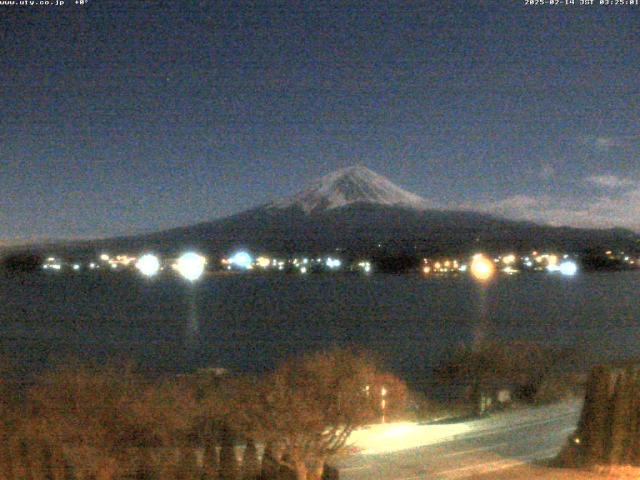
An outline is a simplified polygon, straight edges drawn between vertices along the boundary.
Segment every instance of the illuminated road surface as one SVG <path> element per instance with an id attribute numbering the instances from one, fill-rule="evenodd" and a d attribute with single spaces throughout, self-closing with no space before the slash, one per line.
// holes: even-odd
<path id="1" fill-rule="evenodd" d="M 401 423 L 373 426 L 355 433 L 350 439 L 359 453 L 337 463 L 341 471 L 341 478 L 345 480 L 378 480 L 458 479 L 499 472 L 503 473 L 507 469 L 555 456 L 571 433 L 575 430 L 581 407 L 580 402 L 568 402 L 549 406 L 526 409 L 497 414 L 485 419 L 449 425 L 423 425 L 412 423 Z"/>

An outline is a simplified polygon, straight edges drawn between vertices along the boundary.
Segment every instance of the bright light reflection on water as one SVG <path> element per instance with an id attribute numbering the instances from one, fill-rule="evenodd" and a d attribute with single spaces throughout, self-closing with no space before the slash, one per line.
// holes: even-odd
<path id="1" fill-rule="evenodd" d="M 267 276 L 206 276 L 192 284 L 166 274 L 152 283 L 136 274 L 36 275 L 17 282 L 0 277 L 0 350 L 23 369 L 36 369 L 50 363 L 49 359 L 68 355 L 99 359 L 113 357 L 128 357 L 150 368 L 181 370 L 205 366 L 218 366 L 238 370 L 260 370 L 293 353 L 340 345 L 359 345 L 375 351 L 403 375 L 419 380 L 427 377 L 431 367 L 451 348 L 480 336 L 547 342 L 572 346 L 596 355 L 640 354 L 640 304 L 637 300 L 640 272 L 588 274 L 581 272 L 573 277 L 545 274 L 498 275 L 483 291 L 469 277 L 435 278 L 375 274 L 369 276 L 283 275 Z"/>

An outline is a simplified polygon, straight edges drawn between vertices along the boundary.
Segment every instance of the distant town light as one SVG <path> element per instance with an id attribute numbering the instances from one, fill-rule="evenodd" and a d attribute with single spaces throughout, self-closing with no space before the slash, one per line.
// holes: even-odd
<path id="1" fill-rule="evenodd" d="M 503 257 L 502 260 L 505 265 L 511 265 L 516 262 L 516 257 L 514 254 L 510 254 Z"/>
<path id="2" fill-rule="evenodd" d="M 271 260 L 267 257 L 261 256 L 260 258 L 259 256 L 256 262 L 259 267 L 263 268 L 267 268 L 271 264 Z"/>
<path id="3" fill-rule="evenodd" d="M 328 257 L 325 262 L 327 266 L 328 267 L 332 269 L 338 268 L 340 267 L 342 263 L 339 259 L 335 259 L 331 257 Z"/>
<path id="4" fill-rule="evenodd" d="M 494 262 L 489 259 L 482 254 L 478 254 L 473 257 L 471 264 L 470 270 L 473 277 L 478 280 L 482 281 L 486 281 L 493 277 L 495 273 L 495 266 Z"/>
<path id="5" fill-rule="evenodd" d="M 175 268 L 184 278 L 190 281 L 194 281 L 200 278 L 204 271 L 206 263 L 206 258 L 194 252 L 187 252 L 178 258 Z"/>
<path id="6" fill-rule="evenodd" d="M 244 251 L 239 251 L 232 256 L 229 260 L 230 263 L 240 268 L 249 269 L 249 268 L 253 262 L 253 258 L 248 252 Z"/>
<path id="7" fill-rule="evenodd" d="M 110 258 L 111 257 L 107 254 L 105 253 L 100 255 L 100 260 L 104 261 L 108 261 Z"/>
<path id="8" fill-rule="evenodd" d="M 565 261 L 560 264 L 559 268 L 562 275 L 569 276 L 574 276 L 577 272 L 578 268 L 576 263 L 572 261 Z"/>
<path id="9" fill-rule="evenodd" d="M 135 265 L 138 270 L 144 275 L 148 277 L 155 276 L 159 272 L 160 268 L 160 263 L 159 259 L 156 255 L 150 254 L 145 254 L 138 259 Z"/>
<path id="10" fill-rule="evenodd" d="M 307 272 L 307 267 L 304 267 L 304 266 L 300 268 L 300 272 L 303 274 L 306 274 Z"/>
<path id="11" fill-rule="evenodd" d="M 78 264 L 74 264 L 72 268 L 73 268 L 74 271 L 79 271 L 80 269 L 80 265 Z"/>
<path id="12" fill-rule="evenodd" d="M 365 273 L 370 273 L 372 268 L 371 267 L 371 263 L 368 261 L 362 261 L 358 263 L 358 267 L 362 269 Z"/>

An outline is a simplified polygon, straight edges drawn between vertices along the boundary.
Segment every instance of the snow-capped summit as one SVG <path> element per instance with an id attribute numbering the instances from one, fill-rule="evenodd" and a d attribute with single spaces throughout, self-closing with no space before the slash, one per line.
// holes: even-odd
<path id="1" fill-rule="evenodd" d="M 292 196 L 272 202 L 268 207 L 275 208 L 283 208 L 298 207 L 307 213 L 322 211 L 353 204 L 360 203 L 402 207 L 422 210 L 434 207 L 424 199 L 399 187 L 384 177 L 375 173 L 364 166 L 359 165 L 338 170 L 327 175 L 312 183 L 310 187 Z"/>

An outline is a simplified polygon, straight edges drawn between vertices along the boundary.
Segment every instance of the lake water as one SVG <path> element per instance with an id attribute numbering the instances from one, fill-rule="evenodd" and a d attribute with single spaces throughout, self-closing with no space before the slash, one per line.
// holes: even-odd
<path id="1" fill-rule="evenodd" d="M 227 367 L 234 371 L 257 371 L 272 366 L 277 360 L 292 353 L 338 345 L 359 345 L 381 354 L 390 366 L 407 379 L 417 381 L 427 377 L 430 369 L 452 346 L 480 335 L 490 338 L 523 339 L 577 347 L 592 359 L 640 354 L 640 272 L 584 274 L 571 278 L 545 274 L 502 276 L 483 289 L 467 277 L 425 277 L 409 275 L 327 275 L 289 276 L 213 275 L 192 286 L 178 279 L 162 278 L 150 281 L 130 274 L 73 274 L 33 275 L 20 278 L 0 278 L 0 347 L 21 374 L 37 371 L 51 359 L 67 355 L 98 359 L 119 358 L 133 359 L 143 368 L 155 371 L 186 371 L 205 366 Z"/>

